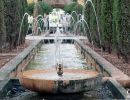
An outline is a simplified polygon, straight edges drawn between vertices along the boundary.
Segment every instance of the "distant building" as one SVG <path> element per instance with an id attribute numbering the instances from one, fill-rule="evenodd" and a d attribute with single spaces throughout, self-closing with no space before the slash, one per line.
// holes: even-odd
<path id="1" fill-rule="evenodd" d="M 72 0 L 43 0 L 44 2 L 54 7 L 59 8 L 63 8 L 64 6 L 64 5 L 72 3 Z"/>
<path id="2" fill-rule="evenodd" d="M 28 4 L 33 3 L 39 1 L 37 0 L 27 0 Z"/>
<path id="3" fill-rule="evenodd" d="M 86 4 L 85 3 L 85 0 L 78 0 L 78 3 L 82 5 Z"/>
<path id="4" fill-rule="evenodd" d="M 54 7 L 59 8 L 63 8 L 64 6 L 64 5 L 72 3 L 73 0 L 40 0 L 42 1 L 43 1 L 48 4 Z M 32 3 L 39 1 L 39 0 L 27 0 L 27 1 L 29 4 Z"/>

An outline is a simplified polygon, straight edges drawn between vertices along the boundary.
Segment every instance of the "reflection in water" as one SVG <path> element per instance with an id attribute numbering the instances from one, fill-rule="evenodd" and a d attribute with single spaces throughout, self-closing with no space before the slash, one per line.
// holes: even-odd
<path id="1" fill-rule="evenodd" d="M 83 68 L 87 69 L 87 65 L 85 61 L 85 59 L 83 59 L 80 53 L 81 52 L 78 52 L 74 44 L 61 44 L 60 49 L 60 59 L 62 59 L 62 62 L 64 66 L 64 68 L 71 69 L 83 69 Z M 55 63 L 55 45 L 53 44 L 46 44 L 41 47 L 41 51 L 39 51 L 39 52 L 36 56 L 34 61 L 31 62 L 27 69 L 44 69 L 51 68 L 53 67 L 54 69 Z"/>
<path id="2" fill-rule="evenodd" d="M 43 73 L 37 73 L 29 76 L 30 78 L 37 79 L 50 80 L 73 80 L 74 78 L 74 80 L 78 79 L 82 79 L 86 78 L 86 79 L 94 76 L 92 76 L 92 75 L 88 73 L 89 74 L 84 73 L 86 74 L 82 73 L 78 73 L 80 74 L 75 73 L 65 72 L 64 73 L 62 77 L 59 76 L 54 72 L 50 73 L 45 73 L 47 74 Z"/>

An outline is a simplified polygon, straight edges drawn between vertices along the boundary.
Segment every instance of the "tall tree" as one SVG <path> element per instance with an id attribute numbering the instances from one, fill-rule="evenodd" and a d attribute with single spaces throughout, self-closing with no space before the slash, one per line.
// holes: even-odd
<path id="1" fill-rule="evenodd" d="M 124 61 L 128 62 L 128 56 L 130 56 L 130 27 L 129 29 L 130 25 L 130 11 L 129 7 L 130 5 L 130 1 L 128 0 L 114 0 L 113 9 L 113 44 L 115 48 L 119 58 L 120 58 L 121 55 L 124 59 Z"/>
<path id="2" fill-rule="evenodd" d="M 18 41 L 18 36 L 20 24 L 19 20 L 20 22 L 20 12 L 18 8 L 19 5 L 18 0 L 4 0 L 4 5 L 5 9 L 4 7 L 5 11 L 5 20 L 7 35 L 7 40 L 10 45 L 10 49 L 15 48 L 16 48 Z"/>
<path id="3" fill-rule="evenodd" d="M 25 11 L 27 4 L 26 0 L 3 0 L 4 4 L 4 9 L 5 13 L 4 14 L 5 18 L 5 22 L 7 34 L 7 42 L 9 43 L 10 47 L 10 49 L 15 48 L 16 48 L 16 47 L 18 44 L 19 35 L 21 20 L 22 22 L 22 17 Z M 25 28 L 25 23 L 24 23 L 21 34 L 20 39 L 20 43 L 25 40 L 25 33 L 24 29 L 28 27 L 26 26 Z"/>
<path id="4" fill-rule="evenodd" d="M 0 53 L 5 46 L 6 40 L 6 29 L 4 21 L 4 13 L 3 2 L 4 1 L 0 0 Z"/>
<path id="5" fill-rule="evenodd" d="M 27 16 L 25 16 L 22 26 L 22 31 L 21 32 L 20 39 L 19 43 L 22 44 L 25 42 L 25 37 L 28 29 L 28 25 Z M 27 5 L 27 1 L 25 0 L 19 0 L 19 4 L 20 18 L 20 24 L 22 21 L 23 17 L 26 12 Z"/>
<path id="6" fill-rule="evenodd" d="M 102 37 L 103 45 L 102 43 L 103 49 L 105 52 L 107 50 L 110 54 L 112 50 L 111 46 L 112 48 L 112 32 L 113 34 L 112 27 L 112 16 L 113 4 L 113 0 L 102 0 L 101 5 L 101 9 L 102 7 L 101 12 L 101 17 L 102 21 L 101 24 L 102 22 L 101 28 L 102 26 Z"/>

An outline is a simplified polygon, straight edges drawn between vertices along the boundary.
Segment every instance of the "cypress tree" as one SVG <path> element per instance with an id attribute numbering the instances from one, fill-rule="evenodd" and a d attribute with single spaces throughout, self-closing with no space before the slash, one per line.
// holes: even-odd
<path id="1" fill-rule="evenodd" d="M 101 15 L 102 23 L 101 21 L 102 26 L 101 24 L 102 30 L 102 40 L 103 44 L 102 44 L 104 52 L 106 49 L 110 54 L 112 49 L 111 47 L 113 46 L 111 46 L 112 42 L 112 14 L 113 6 L 112 8 L 113 2 L 113 0 L 102 0 L 101 5 Z"/>
<path id="2" fill-rule="evenodd" d="M 5 46 L 6 40 L 6 29 L 4 21 L 4 13 L 3 2 L 4 1 L 0 0 L 0 53 Z"/>
<path id="3" fill-rule="evenodd" d="M 94 43 L 97 47 L 100 43 L 99 38 L 99 34 L 97 29 L 98 25 L 97 27 L 97 21 L 98 21 L 100 20 L 96 20 L 96 16 L 99 17 L 97 16 L 99 15 L 95 15 L 94 9 L 91 4 L 91 25 L 92 29 L 91 29 L 93 36 L 92 34 L 94 42 Z M 93 0 L 93 2 L 95 9 L 99 9 L 97 7 L 97 0 Z M 97 14 L 97 10 L 96 13 Z"/>
<path id="4" fill-rule="evenodd" d="M 97 15 L 98 16 L 101 33 L 102 41 L 102 46 L 104 50 L 109 52 L 110 54 L 113 48 L 113 50 L 116 50 L 117 54 L 122 56 L 125 60 L 127 63 L 128 61 L 128 57 L 130 57 L 130 8 L 129 10 L 130 4 L 130 0 L 93 0 L 94 5 L 96 9 Z M 94 38 L 97 36 L 96 31 L 97 33 L 96 27 L 96 23 L 91 5 L 89 2 L 86 6 L 85 16 L 85 20 L 89 23 L 90 28 L 92 32 L 93 37 L 93 41 L 96 43 L 97 42 L 97 38 Z"/>
<path id="5" fill-rule="evenodd" d="M 119 0 L 115 0 L 113 6 L 113 33 L 114 31 L 113 36 L 113 43 L 114 45 L 119 58 L 120 58 L 121 55 L 127 63 L 128 61 L 128 57 L 130 54 L 130 43 L 129 45 L 130 39 L 130 28 L 129 30 L 130 24 L 130 11 L 129 7 L 130 5 L 130 1 L 128 0 L 123 0 L 125 1 Z"/>
<path id="6" fill-rule="evenodd" d="M 21 37 L 20 40 L 20 44 L 23 44 L 25 42 L 25 38 L 28 28 L 28 26 L 27 15 L 24 19 L 22 26 L 21 36 L 19 37 Z M 24 15 L 26 12 L 27 5 L 27 1 L 25 0 L 19 0 L 19 5 L 20 19 L 20 24 L 22 21 L 22 19 Z M 20 28 L 19 27 L 19 29 L 20 29 Z"/>
<path id="7" fill-rule="evenodd" d="M 130 60 L 130 7 L 129 9 L 130 5 L 130 1 L 128 0 L 124 0 L 122 1 L 121 2 L 122 5 L 121 10 L 121 27 L 122 41 L 122 48 L 123 50 L 122 51 L 125 56 L 125 60 L 127 63 L 129 58 Z"/>
<path id="8" fill-rule="evenodd" d="M 85 15 L 85 19 L 88 23 L 90 28 L 91 33 L 91 38 L 94 44 L 97 46 L 100 44 L 99 40 L 99 36 L 97 28 L 97 23 L 95 14 L 94 9 L 91 3 L 89 1 L 88 3 L 85 8 L 86 8 L 85 13 L 86 17 Z M 93 0 L 93 3 L 96 10 L 99 8 L 96 7 L 98 7 L 97 0 Z M 98 18 L 98 14 L 97 11 L 96 11 L 97 15 Z M 90 39 L 90 36 L 88 36 L 89 37 Z"/>
<path id="9" fill-rule="evenodd" d="M 16 47 L 18 44 L 18 40 L 19 36 L 20 26 L 22 19 L 23 16 L 25 12 L 27 4 L 27 1 L 25 0 L 3 0 L 4 4 L 5 13 L 4 14 L 5 18 L 5 22 L 7 34 L 7 42 L 9 43 L 10 47 L 10 49 L 15 48 L 16 48 Z M 24 43 L 22 42 L 25 41 L 25 36 L 27 29 L 27 25 L 26 27 L 27 20 L 25 20 L 25 22 L 23 24 L 22 30 L 20 38 L 20 43 Z"/>
<path id="10" fill-rule="evenodd" d="M 96 10 L 98 19 L 100 32 L 101 35 L 100 38 L 102 42 L 102 34 L 101 27 L 102 29 L 101 24 L 101 19 L 102 21 L 101 16 L 101 0 L 96 0 L 96 5 L 97 3 Z"/>
<path id="11" fill-rule="evenodd" d="M 90 26 L 90 22 L 91 16 L 90 18 L 91 6 L 89 2 L 86 6 L 85 4 L 85 13 L 84 17 L 85 15 L 85 20 L 86 20 L 89 26 Z M 86 33 L 88 38 L 91 43 L 92 41 L 91 33 L 88 34 L 88 32 Z M 91 31 L 91 30 L 90 29 L 90 31 Z"/>
<path id="12" fill-rule="evenodd" d="M 16 48 L 18 41 L 18 36 L 20 24 L 20 17 L 19 4 L 18 0 L 4 0 L 4 5 L 5 9 L 4 7 L 5 11 L 5 20 L 7 35 L 7 40 L 10 45 L 10 49 L 15 48 Z"/>
<path id="13" fill-rule="evenodd" d="M 121 44 L 122 37 L 121 34 L 121 1 L 119 0 L 114 0 L 113 9 L 113 43 L 116 48 L 119 44 Z"/>

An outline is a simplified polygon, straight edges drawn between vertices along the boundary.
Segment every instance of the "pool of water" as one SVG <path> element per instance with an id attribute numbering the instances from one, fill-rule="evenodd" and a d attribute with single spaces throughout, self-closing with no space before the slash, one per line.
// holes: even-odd
<path id="1" fill-rule="evenodd" d="M 57 73 L 55 73 L 51 72 L 53 73 L 41 74 L 43 73 L 37 74 L 39 73 L 31 75 L 29 78 L 38 79 L 51 80 L 72 80 L 75 79 L 73 80 L 78 79 L 90 78 L 91 77 L 88 73 L 87 75 L 85 74 L 79 73 L 81 74 L 74 73 L 70 73 L 66 72 L 62 75 L 64 76 L 58 76 Z M 51 77 L 50 78 L 50 76 L 51 76 Z"/>
<path id="2" fill-rule="evenodd" d="M 94 69 L 94 68 L 87 66 L 87 64 L 85 60 L 81 55 L 80 51 L 77 50 L 75 45 L 73 44 L 61 44 L 60 47 L 60 54 L 57 54 L 61 56 L 59 57 L 60 56 L 56 57 L 55 54 L 56 54 L 55 49 L 55 44 L 46 44 L 42 46 L 40 51 L 37 54 L 34 60 L 32 61 L 31 62 L 28 66 L 26 70 L 35 69 L 42 69 L 55 68 L 56 63 L 58 58 L 59 58 L 61 63 L 63 64 L 64 68 L 71 69 Z"/>
<path id="3" fill-rule="evenodd" d="M 104 99 L 114 99 L 114 97 L 109 89 L 106 84 L 101 85 L 93 90 L 81 93 L 73 94 L 48 94 L 42 93 L 44 94 L 39 94 L 35 92 L 28 90 L 21 86 L 18 80 L 14 80 L 12 83 L 12 85 L 7 92 L 7 95 L 4 100 L 87 100 Z M 64 66 L 64 68 L 71 69 L 81 69 L 90 70 L 94 70 L 94 68 L 87 66 L 87 64 L 85 60 L 82 56 L 80 52 L 82 52 L 77 50 L 75 45 L 73 44 L 62 44 L 60 47 L 60 61 L 61 59 Z M 26 70 L 30 70 L 37 69 L 39 70 L 51 68 L 55 68 L 55 60 L 56 62 L 55 55 L 55 44 L 46 44 L 42 46 L 41 49 L 36 55 L 34 60 L 32 60 L 26 69 Z M 53 75 L 45 75 L 44 73 L 43 77 L 41 74 L 40 78 L 48 78 L 45 76 L 54 76 L 50 78 L 58 78 L 57 74 L 56 77 Z M 75 76 L 77 75 L 65 75 L 66 78 L 73 78 L 68 76 Z M 79 78 L 80 76 L 80 78 L 84 77 L 84 74 L 82 74 L 77 76 Z M 34 77 L 39 78 L 39 76 L 35 75 L 31 77 Z M 53 71 L 52 74 L 54 74 Z"/>

